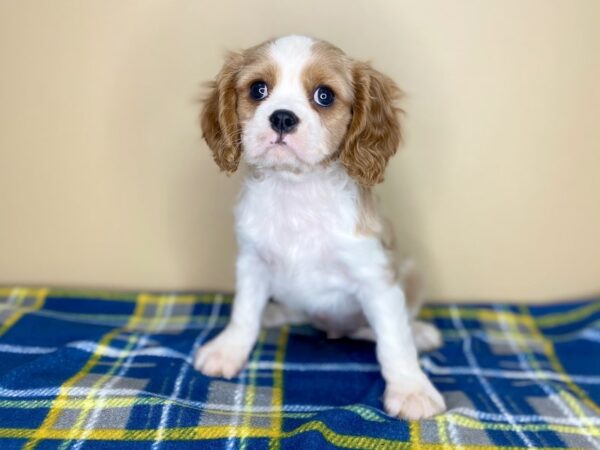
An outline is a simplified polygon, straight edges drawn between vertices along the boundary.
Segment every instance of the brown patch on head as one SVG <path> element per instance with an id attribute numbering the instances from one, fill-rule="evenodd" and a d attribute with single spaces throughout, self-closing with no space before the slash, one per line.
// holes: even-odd
<path id="1" fill-rule="evenodd" d="M 257 105 L 249 96 L 249 86 L 256 81 L 265 81 L 270 88 L 276 84 L 277 68 L 269 59 L 266 49 L 271 40 L 259 45 L 248 49 L 240 53 L 230 53 L 215 80 L 209 84 L 210 93 L 203 101 L 203 106 L 200 116 L 200 122 L 204 138 L 212 152 L 215 161 L 221 170 L 231 173 L 236 171 L 241 157 L 241 140 L 242 124 L 251 117 Z"/>
<path id="2" fill-rule="evenodd" d="M 385 167 L 390 157 L 394 155 L 401 141 L 401 130 L 398 115 L 401 111 L 395 104 L 401 95 L 401 91 L 390 78 L 373 69 L 369 64 L 356 62 L 352 68 L 354 92 L 354 102 L 352 106 L 352 119 L 345 138 L 340 150 L 340 160 L 350 175 L 358 181 L 362 186 L 371 186 L 383 181 Z"/>
<path id="3" fill-rule="evenodd" d="M 250 88 L 253 83 L 259 81 L 266 82 L 269 93 L 273 90 L 277 82 L 278 72 L 277 66 L 268 54 L 268 49 L 272 41 L 268 41 L 244 51 L 244 66 L 239 75 L 237 80 L 236 87 L 238 94 L 238 103 L 237 110 L 239 119 L 242 124 L 251 118 L 259 103 L 250 97 Z"/>
<path id="4" fill-rule="evenodd" d="M 336 99 L 349 106 L 354 99 L 351 70 L 354 62 L 340 49 L 324 41 L 318 41 L 312 45 L 311 50 L 313 55 L 303 73 L 303 82 L 307 91 L 312 94 L 315 88 L 322 85 L 326 85 L 333 89 L 336 95 Z"/>
<path id="5" fill-rule="evenodd" d="M 328 148 L 337 149 L 345 136 L 351 116 L 351 107 L 354 97 L 351 74 L 352 60 L 348 57 L 338 48 L 326 42 L 319 41 L 314 43 L 311 49 L 313 56 L 303 71 L 302 80 L 309 100 L 314 110 L 319 114 L 322 124 L 329 132 Z M 335 99 L 332 105 L 327 107 L 320 106 L 314 102 L 313 98 L 315 90 L 324 85 L 333 91 Z"/>

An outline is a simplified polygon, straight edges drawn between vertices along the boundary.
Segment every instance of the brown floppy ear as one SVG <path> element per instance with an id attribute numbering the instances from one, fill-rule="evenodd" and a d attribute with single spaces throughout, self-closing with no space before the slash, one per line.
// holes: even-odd
<path id="1" fill-rule="evenodd" d="M 353 81 L 355 97 L 352 109 L 352 118 L 344 140 L 341 145 L 340 160 L 350 175 L 363 186 L 372 186 L 382 181 L 384 177 L 384 171 L 388 161 L 396 152 L 401 140 L 401 130 L 398 115 L 401 111 L 395 104 L 401 96 L 401 91 L 392 80 L 374 69 L 368 63 L 356 63 L 353 70 Z"/>
<path id="2" fill-rule="evenodd" d="M 231 173 L 235 172 L 238 166 L 241 154 L 241 130 L 237 113 L 237 103 L 236 82 L 238 73 L 242 65 L 243 55 L 233 53 L 228 55 L 225 63 L 214 81 L 210 83 L 210 93 L 203 101 L 203 106 L 200 116 L 200 122 L 203 136 L 212 152 L 215 161 L 221 170 Z"/>

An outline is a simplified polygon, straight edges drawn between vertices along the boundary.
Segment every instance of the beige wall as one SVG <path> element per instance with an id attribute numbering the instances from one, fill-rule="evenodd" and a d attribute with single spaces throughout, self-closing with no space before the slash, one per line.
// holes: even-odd
<path id="1" fill-rule="evenodd" d="M 225 50 L 243 47 L 283 33 L 307 33 L 332 41 L 356 57 L 372 60 L 377 67 L 394 77 L 407 93 L 406 146 L 391 166 L 380 193 L 406 247 L 422 261 L 430 280 L 432 298 L 443 299 L 557 299 L 600 292 L 600 2 L 539 0 L 471 1 L 231 1 L 3 0 L 0 7 L 0 282 L 124 288 L 232 288 L 234 253 L 231 211 L 239 181 L 218 174 L 196 126 L 198 84 L 215 76 Z"/>

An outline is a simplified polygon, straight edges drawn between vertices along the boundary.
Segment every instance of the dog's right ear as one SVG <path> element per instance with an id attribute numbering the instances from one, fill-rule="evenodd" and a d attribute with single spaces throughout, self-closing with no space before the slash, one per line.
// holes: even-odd
<path id="1" fill-rule="evenodd" d="M 230 174 L 237 170 L 241 154 L 241 129 L 237 112 L 237 102 L 236 81 L 243 62 L 243 55 L 236 53 L 229 53 L 225 63 L 214 81 L 209 84 L 210 91 L 207 97 L 202 101 L 203 105 L 200 117 L 200 123 L 204 138 L 213 153 L 213 157 L 220 169 Z"/>

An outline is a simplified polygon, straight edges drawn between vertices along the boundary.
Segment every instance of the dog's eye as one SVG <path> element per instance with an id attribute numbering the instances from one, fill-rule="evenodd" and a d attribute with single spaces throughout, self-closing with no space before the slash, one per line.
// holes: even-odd
<path id="1" fill-rule="evenodd" d="M 320 106 L 325 107 L 331 106 L 333 104 L 335 97 L 333 91 L 329 88 L 325 86 L 319 86 L 315 91 L 313 97 L 314 101 Z"/>
<path id="2" fill-rule="evenodd" d="M 259 101 L 265 99 L 268 95 L 268 89 L 267 84 L 263 81 L 255 81 L 250 87 L 250 96 L 255 100 Z"/>

